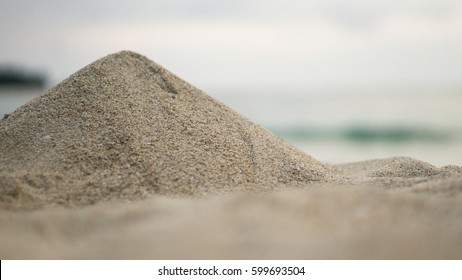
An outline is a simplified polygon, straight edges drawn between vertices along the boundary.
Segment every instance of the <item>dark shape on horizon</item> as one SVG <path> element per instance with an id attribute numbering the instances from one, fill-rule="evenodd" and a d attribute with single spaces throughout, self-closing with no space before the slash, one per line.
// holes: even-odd
<path id="1" fill-rule="evenodd" d="M 43 88 L 46 84 L 46 76 L 43 74 L 35 72 L 31 72 L 16 68 L 10 67 L 0 68 L 0 87 L 4 86 L 19 87 L 26 87 Z"/>

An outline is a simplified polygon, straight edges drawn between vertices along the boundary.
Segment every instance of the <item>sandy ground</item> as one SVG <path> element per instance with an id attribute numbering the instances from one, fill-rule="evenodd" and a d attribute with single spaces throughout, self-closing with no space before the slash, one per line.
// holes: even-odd
<path id="1" fill-rule="evenodd" d="M 5 259 L 15 258 L 86 259 L 289 259 L 461 259 L 462 254 L 462 177 L 459 170 L 449 174 L 445 169 L 430 176 L 406 177 L 419 171 L 406 167 L 408 173 L 400 173 L 402 177 L 363 177 L 349 178 L 341 184 L 309 184 L 304 187 L 266 193 L 239 192 L 200 198 L 171 198 L 163 196 L 155 196 L 139 202 L 107 202 L 91 206 L 72 208 L 51 207 L 32 211 L 0 211 L 0 258 Z M 378 173 L 377 165 L 384 164 L 386 173 L 390 171 L 390 160 L 376 160 L 373 164 L 366 162 L 340 166 L 343 170 L 359 169 L 363 172 Z M 421 163 L 410 159 L 396 159 L 403 164 L 417 166 Z"/>
<path id="2" fill-rule="evenodd" d="M 462 168 L 454 166 L 437 167 L 415 159 L 399 157 L 333 166 L 324 164 L 298 150 L 143 56 L 130 52 L 120 52 L 101 59 L 85 67 L 42 95 L 0 120 L 0 259 L 462 259 Z"/>

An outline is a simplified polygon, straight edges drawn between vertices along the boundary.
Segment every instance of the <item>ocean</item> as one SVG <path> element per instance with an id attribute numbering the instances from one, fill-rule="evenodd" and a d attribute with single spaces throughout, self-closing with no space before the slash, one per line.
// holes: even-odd
<path id="1" fill-rule="evenodd" d="M 243 115 L 317 159 L 324 162 L 334 164 L 397 156 L 406 156 L 425 161 L 437 166 L 452 165 L 462 165 L 462 88 L 438 89 L 361 89 L 297 89 L 293 90 L 233 89 L 212 89 L 206 91 Z M 44 91 L 30 88 L 0 88 L 0 116 L 10 113 Z"/>
<path id="2" fill-rule="evenodd" d="M 253 91 L 217 91 L 216 97 L 242 114 L 321 161 L 335 164 L 398 156 L 406 156 L 429 162 L 436 166 L 453 165 L 462 165 L 462 88 L 451 88 L 447 89 L 433 88 L 370 89 L 362 88 L 342 88 L 336 89 Z"/>

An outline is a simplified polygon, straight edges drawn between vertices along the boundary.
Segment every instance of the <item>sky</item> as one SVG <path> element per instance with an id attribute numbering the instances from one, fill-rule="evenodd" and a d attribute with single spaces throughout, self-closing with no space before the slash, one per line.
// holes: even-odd
<path id="1" fill-rule="evenodd" d="M 15 64 L 34 69 L 44 70 L 54 82 L 58 82 L 84 66 L 105 55 L 125 49 L 135 51 L 147 56 L 196 86 L 205 89 L 236 88 L 294 88 L 360 86 L 462 86 L 462 1 L 458 0 L 340 0 L 320 1 L 298 0 L 244 0 L 224 1 L 202 0 L 193 1 L 181 0 L 81 0 L 77 1 L 49 0 L 0 0 L 0 64 Z"/>

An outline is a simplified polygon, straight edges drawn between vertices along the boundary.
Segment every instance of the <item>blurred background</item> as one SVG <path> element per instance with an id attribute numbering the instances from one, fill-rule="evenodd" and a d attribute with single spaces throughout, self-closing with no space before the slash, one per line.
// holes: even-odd
<path id="1" fill-rule="evenodd" d="M 462 165 L 462 0 L 423 1 L 419 0 L 332 0 L 328 1 L 314 0 L 244 0 L 223 1 L 203 0 L 190 1 L 184 0 L 82 0 L 78 1 L 48 0 L 0 0 L 0 115 L 7 114 L 89 63 L 105 55 L 124 49 L 132 50 L 145 55 L 194 85 L 221 100 L 239 112 L 320 160 L 329 163 L 339 163 L 394 156 L 411 156 L 439 166 L 451 164 Z"/>

